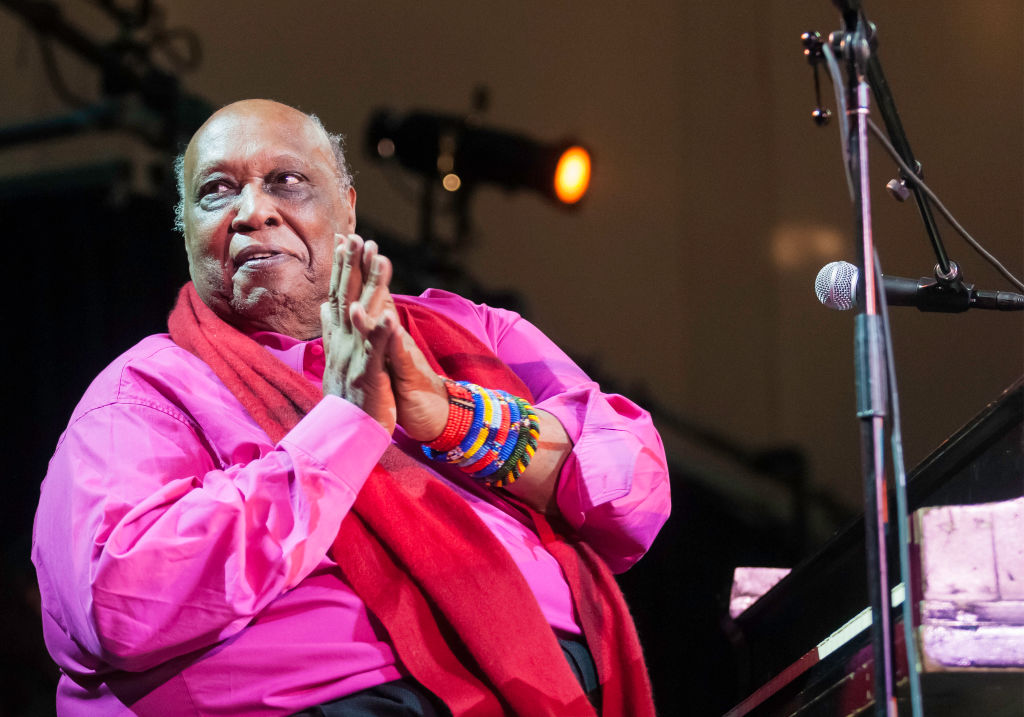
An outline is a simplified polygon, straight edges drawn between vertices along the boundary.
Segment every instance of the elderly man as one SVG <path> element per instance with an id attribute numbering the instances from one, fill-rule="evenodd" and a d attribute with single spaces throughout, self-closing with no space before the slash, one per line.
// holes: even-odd
<path id="1" fill-rule="evenodd" d="M 434 290 L 415 298 L 389 294 L 390 262 L 354 232 L 356 195 L 337 138 L 326 133 L 316 118 L 272 101 L 250 100 L 226 106 L 199 128 L 179 162 L 179 210 L 192 281 L 182 289 L 165 334 L 148 337 L 113 362 L 90 386 L 62 435 L 41 491 L 32 549 L 41 591 L 46 645 L 62 671 L 57 710 L 67 715 L 651 714 L 650 690 L 633 626 L 609 571 L 624 571 L 643 555 L 668 515 L 669 495 L 663 448 L 647 414 L 619 396 L 604 395 L 559 349 L 519 316 Z"/>

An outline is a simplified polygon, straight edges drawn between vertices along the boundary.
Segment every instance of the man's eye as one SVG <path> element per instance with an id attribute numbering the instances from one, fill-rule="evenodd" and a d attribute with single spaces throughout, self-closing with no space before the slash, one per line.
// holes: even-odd
<path id="1" fill-rule="evenodd" d="M 215 195 L 223 194 L 231 189 L 230 185 L 225 180 L 212 180 L 201 186 L 199 193 L 200 198 Z"/>
<path id="2" fill-rule="evenodd" d="M 284 184 L 288 185 L 297 184 L 303 181 L 304 178 L 300 174 L 292 172 L 285 172 L 279 174 L 275 177 L 275 181 L 279 184 Z"/>

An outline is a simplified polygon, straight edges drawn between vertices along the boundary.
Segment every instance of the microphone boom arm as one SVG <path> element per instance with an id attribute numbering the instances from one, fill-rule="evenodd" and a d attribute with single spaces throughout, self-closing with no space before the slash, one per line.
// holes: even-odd
<path id="1" fill-rule="evenodd" d="M 867 59 L 867 78 L 876 102 L 877 110 L 881 115 L 891 142 L 899 155 L 909 167 L 915 168 L 918 176 L 922 176 L 920 163 L 915 159 L 900 119 L 893 96 L 883 72 L 876 52 L 872 52 Z M 951 261 L 947 254 L 933 216 L 928 198 L 917 184 L 911 182 L 910 190 L 914 196 L 923 222 L 937 260 L 936 278 L 958 290 L 962 280 L 956 263 Z"/>
<path id="2" fill-rule="evenodd" d="M 876 27 L 864 17 L 860 0 L 832 0 L 839 10 L 848 33 L 852 33 L 854 28 L 859 24 L 866 29 L 871 51 L 867 54 L 864 71 L 892 145 L 908 167 L 913 168 L 919 178 L 923 178 L 920 164 L 914 156 L 897 110 L 894 98 L 884 74 L 877 53 Z M 966 294 L 968 290 L 963 284 L 961 272 L 958 265 L 949 259 L 936 224 L 929 199 L 922 189 L 914 182 L 905 182 L 913 194 L 928 237 L 936 257 L 935 278 L 952 292 Z M 833 34 L 833 44 L 838 52 L 842 36 Z"/>

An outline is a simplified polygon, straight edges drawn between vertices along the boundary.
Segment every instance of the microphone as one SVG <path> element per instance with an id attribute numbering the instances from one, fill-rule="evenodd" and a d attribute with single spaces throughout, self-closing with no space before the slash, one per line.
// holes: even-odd
<path id="1" fill-rule="evenodd" d="M 976 291 L 972 285 L 964 285 L 965 292 L 955 291 L 931 278 L 913 279 L 883 275 L 883 282 L 887 304 L 895 306 L 915 306 L 919 311 L 957 313 L 973 308 L 1005 311 L 1024 310 L 1024 295 L 1001 291 Z M 862 291 L 859 281 L 859 269 L 853 264 L 843 261 L 833 261 L 821 268 L 815 280 L 815 292 L 820 302 L 829 308 L 836 310 L 848 310 L 859 306 L 862 300 Z"/>

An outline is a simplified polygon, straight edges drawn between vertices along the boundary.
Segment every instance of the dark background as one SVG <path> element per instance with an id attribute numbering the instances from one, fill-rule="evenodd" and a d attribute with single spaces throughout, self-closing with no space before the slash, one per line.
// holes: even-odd
<path id="1" fill-rule="evenodd" d="M 674 514 L 648 557 L 621 579 L 645 642 L 661 713 L 718 714 L 745 696 L 743 658 L 723 626 L 732 571 L 738 565 L 795 565 L 859 509 L 859 437 L 853 408 L 852 317 L 821 308 L 810 289 L 822 263 L 853 257 L 851 213 L 839 158 L 838 128 L 812 125 L 813 79 L 798 42 L 801 31 L 839 29 L 838 14 L 827 0 L 732 4 L 595 2 L 570 9 L 532 0 L 512 6 L 489 3 L 313 2 L 284 8 L 189 0 L 166 4 L 162 26 L 191 30 L 203 52 L 197 68 L 188 72 L 154 56 L 200 104 L 215 106 L 248 96 L 272 97 L 318 113 L 330 129 L 346 132 L 359 195 L 359 230 L 376 237 L 399 264 L 402 285 L 445 284 L 495 304 L 516 306 L 604 383 L 653 409 L 673 466 Z M 119 125 L 68 137 L 0 145 L 0 219 L 6 233 L 7 419 L 2 525 L 4 564 L 0 674 L 5 674 L 5 714 L 50 714 L 54 671 L 41 645 L 27 549 L 38 484 L 68 415 L 90 379 L 118 353 L 163 325 L 176 290 L 187 276 L 180 238 L 173 233 L 167 175 L 173 142 L 148 142 Z M 866 5 L 879 30 L 879 54 L 926 178 L 968 228 L 1018 276 L 1024 272 L 1024 51 L 1024 10 L 1018 0 Z M 573 134 L 592 145 L 596 162 L 592 191 L 577 211 L 565 212 L 534 194 L 482 187 L 468 206 L 474 232 L 442 268 L 430 263 L 454 231 L 452 215 L 439 203 L 433 254 L 420 244 L 419 181 L 408 172 L 374 162 L 362 148 L 369 116 L 376 107 L 467 113 L 476 86 L 489 87 L 491 100 L 482 121 L 549 141 Z M 1024 339 L 1020 314 L 933 315 L 902 308 L 893 317 L 908 464 L 916 464 L 1023 372 Z M 58 42 L 52 42 L 53 66 L 67 87 L 58 91 L 35 33 L 9 9 L 0 5 L 2 127 L 21 126 L 68 112 L 72 101 L 109 97 L 109 78 Z M 873 145 L 875 233 L 885 271 L 904 276 L 928 275 L 934 262 L 914 207 L 893 202 L 881 189 L 895 171 Z M 95 1 L 55 3 L 68 23 L 101 44 L 117 39 L 120 27 Z M 1011 288 L 940 223 L 949 253 L 981 289 Z M 158 111 L 128 91 L 119 117 L 152 130 Z M 179 133 L 203 113 L 164 103 L 179 110 Z M 122 36 L 152 37 L 155 23 Z M 822 74 L 824 101 L 834 108 L 831 86 Z"/>

